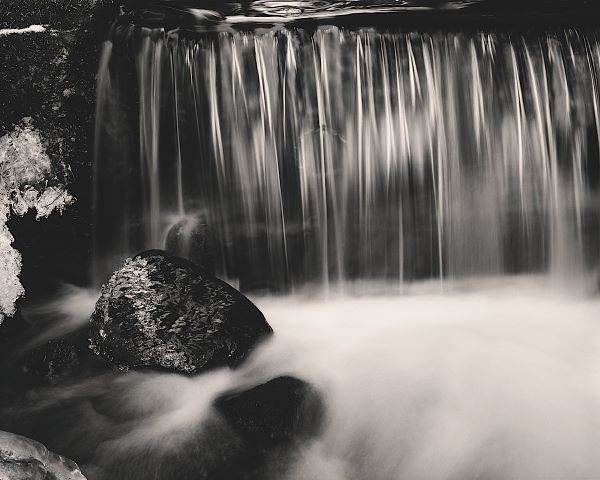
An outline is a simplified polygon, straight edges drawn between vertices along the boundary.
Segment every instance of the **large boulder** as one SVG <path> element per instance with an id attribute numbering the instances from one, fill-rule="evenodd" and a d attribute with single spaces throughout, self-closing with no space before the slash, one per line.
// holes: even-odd
<path id="1" fill-rule="evenodd" d="M 0 431 L 0 479 L 5 480 L 86 480 L 77 465 L 73 461 L 51 452 L 42 444 L 21 436 L 6 432 Z"/>
<path id="2" fill-rule="evenodd" d="M 125 261 L 121 268 L 115 272 L 105 286 L 91 318 L 90 335 L 91 348 L 107 360 L 121 367 L 150 367 L 177 371 L 190 374 L 214 367 L 227 365 L 234 366 L 240 363 L 257 343 L 273 332 L 258 308 L 237 290 L 188 261 L 159 250 L 149 250 Z"/>
<path id="3" fill-rule="evenodd" d="M 314 387 L 302 380 L 288 376 L 281 376 L 259 385 L 246 389 L 225 393 L 215 400 L 214 406 L 230 427 L 246 440 L 266 448 L 279 447 L 314 436 L 319 432 L 324 414 L 324 406 L 320 395 Z"/>

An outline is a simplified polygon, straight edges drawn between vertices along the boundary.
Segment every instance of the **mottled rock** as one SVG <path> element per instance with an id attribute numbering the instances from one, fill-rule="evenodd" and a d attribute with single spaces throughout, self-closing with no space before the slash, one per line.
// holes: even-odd
<path id="1" fill-rule="evenodd" d="M 219 397 L 215 402 L 215 407 L 231 427 L 244 438 L 265 447 L 278 446 L 313 436 L 319 431 L 324 412 L 324 407 L 319 393 L 309 384 L 297 378 L 288 376 L 282 376 L 246 390 L 227 393 Z"/>
<path id="2" fill-rule="evenodd" d="M 121 268 L 115 272 L 105 286 L 91 318 L 90 343 L 95 352 L 114 364 L 124 367 L 151 367 L 189 373 L 196 373 L 211 367 L 239 364 L 259 341 L 271 334 L 272 330 L 257 307 L 238 291 L 189 261 L 158 250 L 150 250 L 126 260 Z"/>
<path id="3" fill-rule="evenodd" d="M 63 377 L 72 375 L 80 366 L 80 362 L 79 357 L 80 353 L 75 346 L 63 339 L 55 339 L 48 342 L 44 345 L 32 351 L 27 360 L 26 365 L 26 372 L 46 383 L 55 384 Z"/>
<path id="4" fill-rule="evenodd" d="M 42 444 L 33 440 L 7 432 L 0 431 L 0 479 L 5 480 L 86 480 L 77 465 L 73 461 L 51 452 Z"/>
<path id="5" fill-rule="evenodd" d="M 71 29 L 75 26 L 90 22 L 93 16 L 98 15 L 98 11 L 110 8 L 115 12 L 117 3 L 125 3 L 111 0 L 50 0 L 46 1 L 32 0 L 1 0 L 0 5 L 0 28 L 13 28 L 26 27 L 32 24 L 38 24 L 51 25 L 52 28 Z"/>

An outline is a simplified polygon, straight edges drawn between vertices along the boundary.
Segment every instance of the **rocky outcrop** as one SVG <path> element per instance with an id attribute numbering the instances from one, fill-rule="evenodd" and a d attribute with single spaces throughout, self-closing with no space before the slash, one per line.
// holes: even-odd
<path id="1" fill-rule="evenodd" d="M 118 9 L 113 0 L 1 0 L 0 5 L 0 119 L 0 137 L 7 138 L 27 126 L 38 135 L 51 164 L 51 177 L 45 176 L 44 183 L 53 188 L 67 188 L 71 195 L 79 200 L 76 207 L 67 209 L 64 216 L 53 216 L 43 222 L 37 222 L 34 210 L 23 217 L 12 215 L 6 228 L 14 238 L 14 247 L 24 258 L 21 281 L 29 295 L 47 291 L 50 276 L 74 283 L 86 281 L 90 242 L 89 211 L 91 203 L 91 167 L 92 163 L 95 99 L 95 81 L 101 45 L 107 33 L 111 19 L 116 17 Z M 33 24 L 38 27 L 26 28 Z M 8 279 L 15 285 L 14 279 Z"/>
<path id="2" fill-rule="evenodd" d="M 297 378 L 288 376 L 282 376 L 246 390 L 230 392 L 219 397 L 215 402 L 215 407 L 231 427 L 243 438 L 263 447 L 281 446 L 287 444 L 313 436 L 319 431 L 324 413 L 324 407 L 319 393 L 309 384 Z"/>
<path id="3" fill-rule="evenodd" d="M 90 24 L 94 18 L 108 9 L 116 11 L 117 5 L 124 2 L 109 0 L 54 0 L 41 2 L 37 0 L 3 0 L 0 5 L 0 28 L 22 28 L 34 24 L 52 25 L 53 28 L 64 30 L 71 30 L 75 27 L 84 26 Z"/>
<path id="4" fill-rule="evenodd" d="M 0 137 L 0 286 L 0 323 L 4 316 L 12 317 L 16 311 L 16 301 L 25 292 L 19 280 L 21 268 L 21 254 L 11 246 L 14 238 L 6 225 L 11 215 L 22 216 L 32 209 L 36 209 L 36 219 L 46 217 L 56 209 L 60 212 L 75 200 L 62 186 L 50 184 L 56 179 L 52 171 L 50 159 L 46 153 L 39 133 L 31 127 L 28 120 L 22 127 L 18 127 L 10 134 Z"/>
<path id="5" fill-rule="evenodd" d="M 154 249 L 126 260 L 122 267 L 113 274 L 105 286 L 91 318 L 90 343 L 95 352 L 114 364 L 123 367 L 149 367 L 172 370 L 192 374 L 213 367 L 239 364 L 257 343 L 273 332 L 258 308 L 237 290 L 187 260 Z"/>
<path id="6" fill-rule="evenodd" d="M 77 465 L 73 461 L 51 452 L 42 444 L 21 436 L 6 432 L 0 431 L 0 479 L 5 480 L 86 480 Z"/>

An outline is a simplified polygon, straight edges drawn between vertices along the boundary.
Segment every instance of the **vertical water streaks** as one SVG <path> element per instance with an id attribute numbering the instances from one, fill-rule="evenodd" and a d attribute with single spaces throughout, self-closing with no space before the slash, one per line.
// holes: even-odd
<path id="1" fill-rule="evenodd" d="M 600 98 L 598 80 L 600 50 L 595 34 L 571 31 L 536 34 L 379 32 L 368 29 L 353 31 L 324 26 L 312 32 L 290 29 L 208 33 L 185 37 L 158 30 L 136 32 L 136 42 L 114 39 L 113 56 L 135 55 L 138 61 L 133 77 L 139 97 L 139 145 L 140 169 L 127 178 L 136 194 L 125 201 L 132 216 L 113 225 L 115 234 L 129 238 L 129 250 L 161 246 L 167 229 L 179 220 L 195 218 L 211 225 L 217 241 L 221 275 L 238 280 L 243 288 L 292 288 L 314 283 L 327 290 L 358 281 L 379 280 L 391 286 L 421 278 L 440 278 L 546 271 L 579 275 L 598 258 L 592 245 L 598 238 L 597 190 Z M 99 98 L 120 97 L 107 66 L 99 85 Z M 111 111 L 98 112 L 99 136 L 105 135 Z M 108 174 L 106 154 L 96 160 L 98 175 Z M 138 211 L 143 211 L 141 237 L 126 232 L 139 222 Z"/>

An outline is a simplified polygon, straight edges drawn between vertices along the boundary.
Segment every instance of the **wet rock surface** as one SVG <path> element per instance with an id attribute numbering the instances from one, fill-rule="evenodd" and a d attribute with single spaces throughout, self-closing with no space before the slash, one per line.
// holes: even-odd
<path id="1" fill-rule="evenodd" d="M 324 410 L 320 394 L 309 384 L 299 379 L 285 376 L 276 378 L 260 385 L 221 395 L 214 403 L 215 411 L 198 423 L 189 425 L 192 432 L 173 448 L 167 443 L 150 458 L 145 458 L 145 450 L 130 449 L 125 452 L 111 451 L 98 462 L 97 478 L 103 480 L 144 480 L 151 477 L 167 480 L 280 480 L 287 477 L 287 473 L 297 458 L 298 448 L 320 431 Z"/>
<path id="2" fill-rule="evenodd" d="M 26 384 L 30 386 L 51 385 L 56 385 L 64 381 L 75 380 L 88 377 L 111 370 L 111 365 L 93 353 L 87 346 L 87 329 L 84 342 L 79 337 L 82 335 L 73 335 L 61 338 L 53 339 L 31 350 L 26 356 L 23 363 L 23 370 L 25 374 Z"/>
<path id="3" fill-rule="evenodd" d="M 72 375 L 80 366 L 79 351 L 74 345 L 62 339 L 55 339 L 48 342 L 44 345 L 34 350 L 27 359 L 26 370 L 31 376 L 37 378 L 43 382 L 53 384 L 58 382 L 61 378 Z"/>
<path id="4" fill-rule="evenodd" d="M 206 220 L 200 218 L 196 219 L 185 219 L 172 226 L 167 235 L 166 242 L 166 249 L 168 252 L 188 259 L 208 272 L 214 275 L 216 268 L 216 247 L 214 233 Z"/>
<path id="5" fill-rule="evenodd" d="M 86 480 L 78 466 L 71 460 L 51 452 L 42 444 L 21 436 L 6 432 L 0 431 L 0 479 L 5 480 Z"/>
<path id="6" fill-rule="evenodd" d="M 240 363 L 257 343 L 273 332 L 256 306 L 235 289 L 187 260 L 156 250 L 150 250 L 127 260 L 112 276 L 105 286 L 91 318 L 90 341 L 95 352 L 114 364 L 123 367 L 150 367 L 177 371 L 189 374 L 224 365 L 234 366 Z"/>
<path id="7" fill-rule="evenodd" d="M 45 1 L 33 0 L 3 0 L 0 6 L 0 28 L 22 28 L 34 24 L 40 24 L 51 25 L 57 29 L 70 30 L 82 25 L 93 21 L 93 17 L 104 10 L 110 9 L 115 10 L 118 2 L 111 0 L 49 0 Z"/>
<path id="8" fill-rule="evenodd" d="M 324 408 L 320 395 L 311 385 L 300 379 L 288 376 L 281 376 L 262 384 L 245 390 L 226 393 L 215 400 L 215 407 L 230 426 L 244 438 L 249 441 L 267 448 L 289 444 L 295 441 L 306 439 L 316 435 L 320 428 L 324 413 Z"/>

